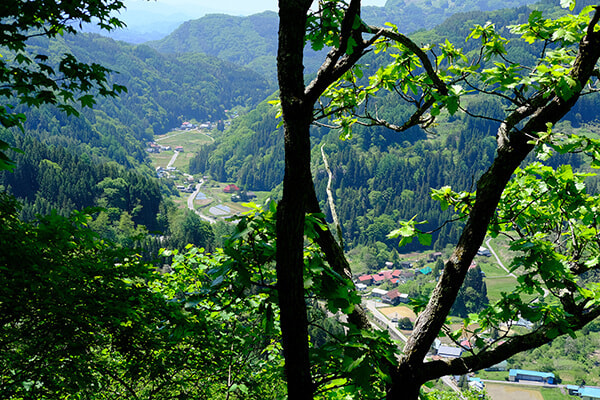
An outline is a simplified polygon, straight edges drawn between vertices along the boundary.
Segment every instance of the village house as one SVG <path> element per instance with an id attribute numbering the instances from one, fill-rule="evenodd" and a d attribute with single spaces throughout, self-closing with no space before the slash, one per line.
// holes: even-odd
<path id="1" fill-rule="evenodd" d="M 394 289 L 390 291 L 388 291 L 383 297 L 382 295 L 382 300 L 385 302 L 395 306 L 401 303 L 408 303 L 409 297 L 408 299 L 408 294 L 404 293 L 400 293 L 398 289 Z"/>
<path id="2" fill-rule="evenodd" d="M 376 288 L 371 291 L 371 295 L 374 297 L 382 297 L 386 294 L 388 293 L 386 292 L 388 291 Z"/>
<path id="3" fill-rule="evenodd" d="M 479 377 L 468 377 L 468 387 L 477 391 L 481 391 L 485 389 L 485 385 Z"/>
<path id="4" fill-rule="evenodd" d="M 188 121 L 181 123 L 180 129 L 184 130 L 188 130 L 193 129 L 197 127 L 198 126 Z"/>
<path id="5" fill-rule="evenodd" d="M 480 247 L 477 252 L 477 255 L 482 256 L 490 257 L 492 255 L 490 250 L 484 247 Z"/>
<path id="6" fill-rule="evenodd" d="M 400 274 L 400 279 L 406 282 L 406 281 L 414 279 L 416 274 L 415 273 L 413 270 L 402 270 Z"/>
<path id="7" fill-rule="evenodd" d="M 373 284 L 378 285 L 382 284 L 385 280 L 384 276 L 379 274 L 375 274 L 377 275 L 372 275 Z"/>
<path id="8" fill-rule="evenodd" d="M 399 303 L 400 295 L 398 289 L 394 289 L 389 291 L 384 295 L 382 296 L 382 300 L 385 302 L 395 306 Z"/>
<path id="9" fill-rule="evenodd" d="M 369 285 L 373 283 L 372 276 L 370 275 L 362 275 L 357 278 L 359 283 L 367 285 Z"/>
<path id="10" fill-rule="evenodd" d="M 356 287 L 356 290 L 361 291 L 365 291 L 367 290 L 367 286 L 366 284 L 358 283 L 357 283 L 355 287 Z"/>

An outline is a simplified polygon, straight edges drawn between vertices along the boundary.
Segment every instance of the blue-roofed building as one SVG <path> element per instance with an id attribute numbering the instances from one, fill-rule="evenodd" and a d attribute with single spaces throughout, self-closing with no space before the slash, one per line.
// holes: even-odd
<path id="1" fill-rule="evenodd" d="M 555 379 L 555 375 L 553 373 L 516 369 L 509 369 L 509 381 L 517 382 L 522 380 L 527 381 L 543 382 L 545 383 L 554 384 Z"/>
<path id="2" fill-rule="evenodd" d="M 593 400 L 600 399 L 600 388 L 586 387 L 580 387 L 579 390 L 579 395 L 581 396 L 582 400 Z"/>
<path id="3" fill-rule="evenodd" d="M 426 267 L 425 267 L 419 270 L 420 273 L 424 275 L 427 275 L 431 273 L 432 272 L 432 268 L 428 266 Z"/>

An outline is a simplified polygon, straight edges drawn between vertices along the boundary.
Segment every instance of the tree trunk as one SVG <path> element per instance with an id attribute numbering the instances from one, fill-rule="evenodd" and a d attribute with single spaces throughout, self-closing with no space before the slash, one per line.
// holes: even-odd
<path id="1" fill-rule="evenodd" d="M 393 383 L 388 389 L 386 396 L 386 400 L 418 400 L 421 386 L 424 382 L 418 375 L 420 369 L 419 366 L 412 366 L 405 363 L 400 365 L 398 369 L 394 373 L 392 377 Z"/>
<path id="2" fill-rule="evenodd" d="M 312 106 L 307 106 L 304 99 L 303 62 L 304 35 L 306 23 L 306 16 L 311 0 L 280 0 L 279 5 L 280 13 L 279 45 L 277 58 L 280 95 L 285 131 L 285 170 L 282 199 L 278 204 L 276 230 L 277 240 L 276 265 L 282 339 L 288 395 L 289 400 L 305 400 L 312 399 L 314 389 L 310 370 L 307 310 L 304 296 L 303 261 L 304 227 L 306 200 L 306 184 L 311 181 L 310 172 L 310 126 L 312 118 Z"/>

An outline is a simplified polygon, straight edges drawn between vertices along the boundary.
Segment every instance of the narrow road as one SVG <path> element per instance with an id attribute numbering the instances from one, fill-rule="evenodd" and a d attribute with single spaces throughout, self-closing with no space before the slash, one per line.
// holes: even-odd
<path id="1" fill-rule="evenodd" d="M 195 212 L 199 217 L 208 222 L 211 224 L 217 223 L 216 219 L 214 219 L 204 215 L 199 211 L 194 209 L 194 200 L 200 191 L 201 187 L 204 182 L 203 179 L 200 183 L 196 184 L 195 191 L 188 197 L 187 202 L 188 209 L 189 209 Z"/>
<path id="2" fill-rule="evenodd" d="M 175 151 L 166 168 L 168 168 L 172 166 L 176 160 L 179 154 L 179 152 L 177 151 Z"/>
<path id="3" fill-rule="evenodd" d="M 508 273 L 508 275 L 516 279 L 517 277 L 514 273 L 510 272 L 508 268 L 504 265 L 500 259 L 497 254 L 491 246 L 490 244 L 491 238 L 488 238 L 485 243 L 486 243 L 487 248 L 488 248 L 495 258 L 498 264 L 502 268 Z"/>
<path id="4" fill-rule="evenodd" d="M 382 313 L 378 310 L 376 306 L 376 302 L 371 300 L 367 300 L 362 303 L 367 306 L 366 307 L 373 315 L 375 319 L 379 322 L 384 324 L 388 330 L 401 339 L 405 344 L 408 339 L 401 331 L 397 329 L 396 324 L 392 322 Z M 450 387 L 453 391 L 457 393 L 460 398 L 464 400 L 465 399 L 456 383 L 452 377 L 448 376 L 441 377 L 443 383 Z M 378 327 L 375 324 L 374 327 Z"/>
<path id="5" fill-rule="evenodd" d="M 405 343 L 407 342 L 407 338 L 401 331 L 397 329 L 397 324 L 392 322 L 382 313 L 378 309 L 377 311 L 376 302 L 371 300 L 365 301 L 367 308 L 379 322 L 384 324 L 388 330 L 392 332 L 396 335 Z"/>

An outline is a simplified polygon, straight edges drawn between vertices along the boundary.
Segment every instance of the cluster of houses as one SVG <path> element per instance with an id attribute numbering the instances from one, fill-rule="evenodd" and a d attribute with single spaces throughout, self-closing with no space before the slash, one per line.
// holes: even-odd
<path id="1" fill-rule="evenodd" d="M 191 184 L 187 184 L 189 185 L 177 185 L 176 187 L 180 192 L 187 193 L 193 193 L 195 189 L 195 186 Z"/>
<path id="2" fill-rule="evenodd" d="M 173 150 L 177 152 L 184 152 L 184 147 L 182 146 L 176 146 L 174 149 L 170 146 L 166 145 L 162 145 L 155 142 L 149 142 L 147 145 L 146 151 L 150 153 L 160 153 L 164 151 L 169 151 Z"/>
<path id="3" fill-rule="evenodd" d="M 181 124 L 179 128 L 176 129 L 180 130 L 184 130 L 203 129 L 212 129 L 212 128 L 214 124 L 211 122 L 206 122 L 198 124 L 195 124 L 191 122 L 187 121 L 186 121 Z"/>
<path id="4" fill-rule="evenodd" d="M 158 178 L 168 178 L 175 179 L 174 172 L 178 170 L 174 167 L 165 167 L 167 168 L 160 166 L 156 167 L 156 173 Z"/>
<path id="5" fill-rule="evenodd" d="M 426 267 L 416 270 L 412 269 L 413 264 L 408 262 L 401 262 L 401 268 L 412 268 L 408 269 L 383 270 L 374 274 L 367 274 L 361 275 L 356 278 L 357 290 L 366 290 L 367 286 L 373 285 L 377 286 L 383 283 L 388 282 L 395 284 L 405 283 L 410 280 L 414 279 L 418 275 L 428 275 L 432 273 L 431 267 Z"/>
<path id="6" fill-rule="evenodd" d="M 167 145 L 161 145 L 155 142 L 149 142 L 146 149 L 145 150 L 149 153 L 159 153 L 163 151 L 168 151 L 172 150 L 172 147 Z"/>
<path id="7" fill-rule="evenodd" d="M 367 291 L 370 286 L 375 286 L 371 291 L 371 296 L 377 298 L 381 298 L 382 301 L 393 305 L 397 305 L 401 303 L 408 303 L 409 299 L 408 294 L 402 293 L 395 289 L 387 291 L 377 288 L 382 284 L 388 282 L 393 285 L 398 285 L 414 279 L 417 275 L 428 275 L 432 274 L 432 268 L 428 266 L 418 269 L 413 269 L 413 263 L 406 261 L 401 261 L 398 269 L 393 269 L 394 263 L 390 262 L 386 262 L 386 269 L 373 274 L 365 274 L 354 277 L 354 281 L 358 291 Z"/>

